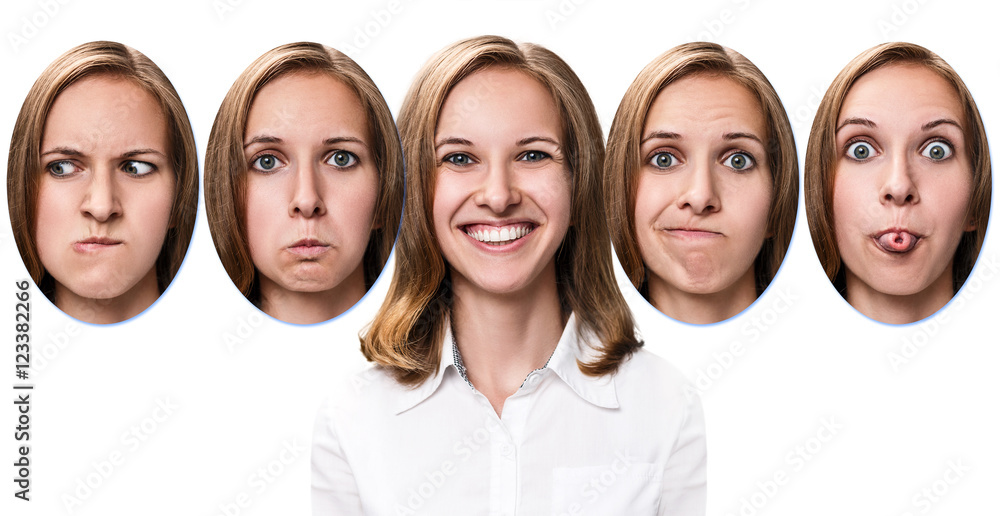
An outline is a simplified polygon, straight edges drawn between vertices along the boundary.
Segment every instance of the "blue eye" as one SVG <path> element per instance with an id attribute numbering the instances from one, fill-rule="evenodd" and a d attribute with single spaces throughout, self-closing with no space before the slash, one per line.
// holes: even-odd
<path id="1" fill-rule="evenodd" d="M 472 158 L 468 154 L 462 153 L 454 153 L 446 156 L 442 161 L 461 167 L 470 165 L 472 162 Z"/>
<path id="2" fill-rule="evenodd" d="M 848 157 L 858 161 L 863 161 L 868 159 L 875 154 L 875 150 L 872 145 L 866 142 L 860 141 L 852 144 L 848 147 L 847 152 Z"/>
<path id="3" fill-rule="evenodd" d="M 527 151 L 521 156 L 520 160 L 530 162 L 537 162 L 551 157 L 549 154 L 541 151 Z"/>
<path id="4" fill-rule="evenodd" d="M 755 163 L 754 159 L 748 154 L 741 152 L 736 152 L 724 160 L 723 165 L 738 171 L 742 171 L 752 169 Z"/>
<path id="5" fill-rule="evenodd" d="M 143 176 L 153 172 L 157 169 L 155 166 L 149 163 L 140 161 L 131 160 L 123 162 L 122 169 L 126 174 L 134 176 Z"/>
<path id="6" fill-rule="evenodd" d="M 257 158 L 252 162 L 251 166 L 255 169 L 262 172 L 271 172 L 283 164 L 277 157 L 271 154 L 265 154 Z"/>
<path id="7" fill-rule="evenodd" d="M 921 152 L 921 155 L 936 161 L 944 160 L 952 156 L 954 151 L 950 144 L 941 141 L 934 141 Z"/>
<path id="8" fill-rule="evenodd" d="M 675 164 L 676 159 L 671 153 L 667 152 L 657 152 L 650 160 L 650 164 L 655 167 L 663 169 L 671 167 Z"/>
<path id="9" fill-rule="evenodd" d="M 70 161 L 57 161 L 48 165 L 46 168 L 51 175 L 58 177 L 64 177 L 80 171 L 82 169 Z"/>
<path id="10" fill-rule="evenodd" d="M 356 155 L 350 152 L 342 150 L 338 150 L 333 153 L 326 163 L 341 168 L 346 168 L 352 166 L 358 162 L 358 159 Z"/>

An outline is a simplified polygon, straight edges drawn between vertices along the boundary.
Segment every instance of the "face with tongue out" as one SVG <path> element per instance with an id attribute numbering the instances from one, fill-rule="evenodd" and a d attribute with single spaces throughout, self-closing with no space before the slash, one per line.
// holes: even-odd
<path id="1" fill-rule="evenodd" d="M 845 272 L 848 301 L 864 313 L 872 312 L 864 308 L 892 302 L 893 296 L 912 296 L 911 301 L 933 298 L 939 301 L 929 303 L 939 308 L 953 296 L 952 263 L 963 232 L 976 229 L 969 219 L 969 201 L 972 190 L 972 170 L 966 146 L 965 113 L 953 86 L 936 73 L 921 65 L 895 64 L 873 70 L 857 80 L 845 98 L 837 121 L 836 146 L 838 154 L 833 185 L 833 214 L 836 239 Z"/>
<path id="2" fill-rule="evenodd" d="M 443 255 L 451 267 L 453 282 L 462 282 L 492 293 L 508 294 L 527 290 L 542 277 L 555 278 L 554 256 L 569 228 L 571 181 L 562 146 L 563 132 L 560 114 L 552 96 L 543 84 L 519 71 L 493 67 L 473 73 L 453 87 L 442 108 L 435 137 L 437 173 L 433 203 L 434 229 Z"/>

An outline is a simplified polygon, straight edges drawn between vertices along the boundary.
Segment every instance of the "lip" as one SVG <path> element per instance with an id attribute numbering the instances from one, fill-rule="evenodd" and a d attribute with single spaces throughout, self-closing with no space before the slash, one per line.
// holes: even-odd
<path id="1" fill-rule="evenodd" d="M 533 221 L 525 220 L 511 220 L 507 221 L 484 221 L 462 224 L 457 227 L 478 248 L 492 252 L 505 252 L 518 249 L 526 243 L 540 224 Z"/>
<path id="2" fill-rule="evenodd" d="M 328 251 L 331 247 L 329 243 L 317 239 L 307 238 L 294 242 L 285 248 L 289 252 L 296 255 L 309 258 L 321 255 Z"/>
<path id="3" fill-rule="evenodd" d="M 869 235 L 876 248 L 890 255 L 904 255 L 912 251 L 917 247 L 924 237 L 924 235 L 914 232 L 904 227 L 890 227 Z"/>
<path id="4" fill-rule="evenodd" d="M 721 232 L 713 231 L 701 228 L 681 226 L 682 227 L 669 227 L 663 229 L 667 234 L 677 238 L 694 240 L 714 238 L 724 236 Z"/>
<path id="5" fill-rule="evenodd" d="M 73 243 L 73 248 L 78 252 L 84 253 L 93 252 L 98 252 L 104 250 L 113 249 L 123 244 L 124 241 L 108 237 L 101 236 L 99 237 L 90 237 Z"/>

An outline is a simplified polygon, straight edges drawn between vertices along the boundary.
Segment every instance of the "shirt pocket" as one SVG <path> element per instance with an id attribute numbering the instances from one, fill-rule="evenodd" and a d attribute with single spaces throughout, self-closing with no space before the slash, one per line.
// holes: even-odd
<path id="1" fill-rule="evenodd" d="M 631 516 L 655 515 L 659 506 L 663 469 L 659 464 L 631 462 L 619 457 L 609 465 L 571 468 L 557 468 L 553 470 L 552 486 L 553 492 L 551 514 L 561 516 L 577 516 L 627 514 Z"/>

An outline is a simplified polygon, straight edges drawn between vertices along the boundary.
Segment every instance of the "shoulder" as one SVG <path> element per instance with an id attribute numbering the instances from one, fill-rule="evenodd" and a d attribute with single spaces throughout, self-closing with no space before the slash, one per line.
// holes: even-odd
<path id="1" fill-rule="evenodd" d="M 688 412 L 694 409 L 700 410 L 700 400 L 698 392 L 691 382 L 675 367 L 664 359 L 644 349 L 640 348 L 621 364 L 614 376 L 616 389 L 621 405 L 639 404 L 653 410 L 658 408 L 671 412 Z"/>

